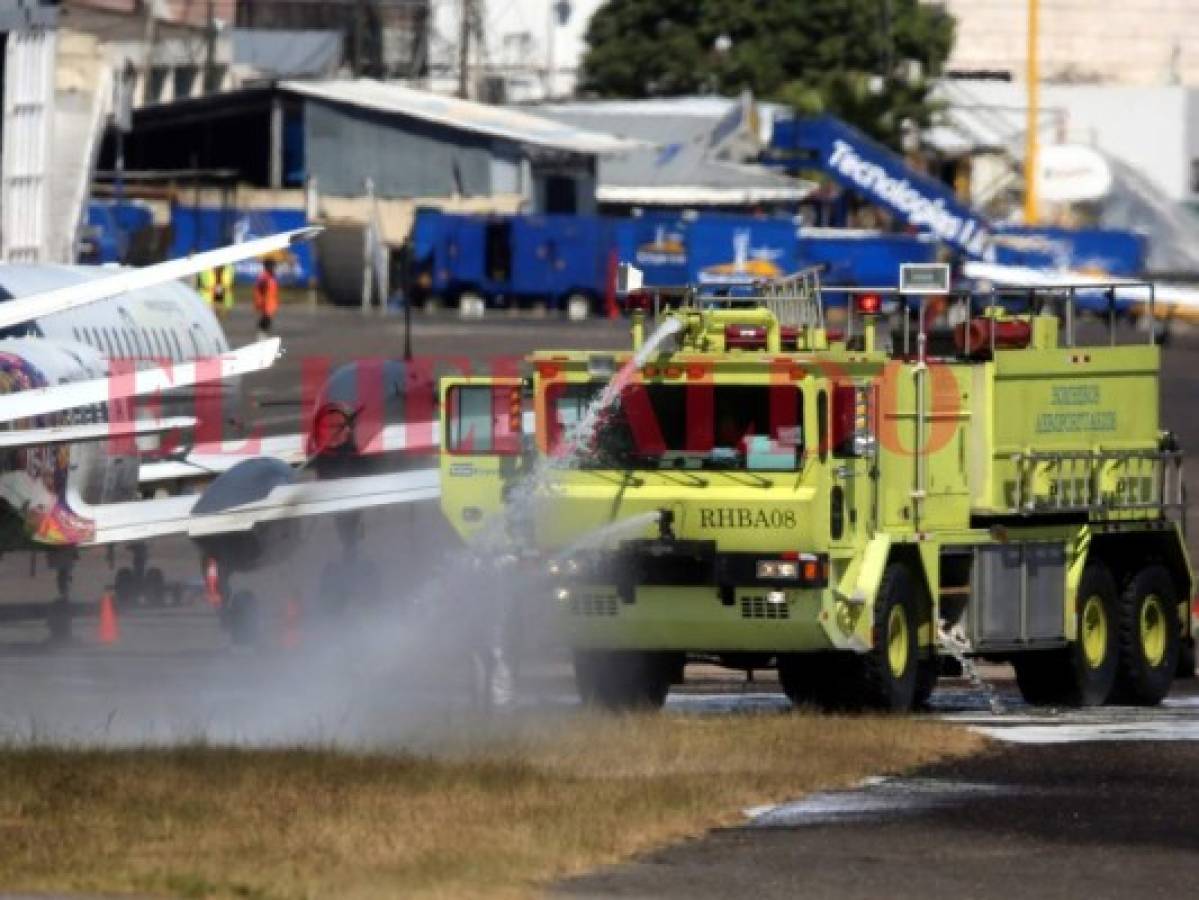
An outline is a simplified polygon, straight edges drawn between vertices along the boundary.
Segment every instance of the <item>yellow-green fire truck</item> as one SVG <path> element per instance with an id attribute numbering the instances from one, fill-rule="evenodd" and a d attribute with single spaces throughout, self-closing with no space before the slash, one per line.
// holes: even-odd
<path id="1" fill-rule="evenodd" d="M 1025 699 L 1040 704 L 1157 703 L 1169 691 L 1181 655 L 1193 652 L 1190 602 L 1194 582 L 1185 544 L 1181 453 L 1159 422 L 1159 346 L 1134 332 L 1077 320 L 1074 287 L 972 296 L 949 292 L 947 271 L 928 267 L 904 272 L 898 291 L 848 291 L 848 320 L 839 334 L 829 327 L 819 278 L 810 271 L 761 286 L 751 299 L 630 294 L 633 342 L 629 353 L 540 351 L 530 355 L 528 378 L 450 378 L 442 384 L 443 512 L 462 536 L 494 547 L 496 528 L 543 573 L 528 598 L 540 615 L 554 617 L 573 650 L 577 687 L 584 700 L 617 708 L 660 704 L 689 659 L 706 658 L 740 669 L 776 666 L 783 689 L 796 703 L 902 710 L 927 702 L 946 653 L 1011 662 Z M 522 414 L 531 395 L 534 440 L 522 439 Z"/>

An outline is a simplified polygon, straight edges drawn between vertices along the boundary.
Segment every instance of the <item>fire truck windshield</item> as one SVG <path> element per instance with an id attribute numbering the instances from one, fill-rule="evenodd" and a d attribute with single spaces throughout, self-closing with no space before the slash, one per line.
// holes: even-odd
<path id="1" fill-rule="evenodd" d="M 615 403 L 597 413 L 590 435 L 577 432 L 604 384 L 595 382 L 586 384 L 558 384 L 547 387 L 550 453 L 570 456 L 569 463 L 587 469 L 679 469 L 793 471 L 799 468 L 803 456 L 802 392 L 793 385 L 629 384 Z"/>

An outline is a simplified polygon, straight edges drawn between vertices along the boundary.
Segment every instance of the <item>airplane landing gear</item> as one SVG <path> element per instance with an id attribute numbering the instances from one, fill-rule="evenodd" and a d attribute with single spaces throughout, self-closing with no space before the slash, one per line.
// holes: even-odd
<path id="1" fill-rule="evenodd" d="M 72 633 L 73 612 L 70 594 L 70 590 L 73 579 L 73 570 L 79 555 L 77 549 L 57 549 L 48 553 L 48 565 L 56 572 L 56 584 L 58 595 L 51 604 L 47 614 L 47 624 L 51 641 L 58 642 L 70 640 Z"/>
<path id="2" fill-rule="evenodd" d="M 161 569 L 155 567 L 147 568 L 148 550 L 144 543 L 138 542 L 130 545 L 132 563 L 130 567 L 121 567 L 116 574 L 114 584 L 115 600 L 119 606 L 132 606 L 140 600 L 150 606 L 160 606 L 164 604 L 167 596 L 165 577 Z"/>
<path id="3" fill-rule="evenodd" d="M 233 566 L 215 554 L 204 561 L 204 577 L 210 592 L 216 593 L 214 598 L 218 604 L 220 624 L 229 634 L 233 644 L 248 646 L 257 643 L 263 635 L 262 608 L 253 592 L 248 590 L 233 591 L 231 584 L 231 571 Z"/>

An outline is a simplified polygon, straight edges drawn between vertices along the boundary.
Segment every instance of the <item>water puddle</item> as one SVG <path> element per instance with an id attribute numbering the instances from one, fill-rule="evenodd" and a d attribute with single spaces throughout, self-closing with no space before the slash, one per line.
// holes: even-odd
<path id="1" fill-rule="evenodd" d="M 795 801 L 753 808 L 745 811 L 750 828 L 784 828 L 857 822 L 868 819 L 874 821 L 888 817 L 895 818 L 963 802 L 979 796 L 998 796 L 1009 792 L 1007 788 L 992 784 L 921 778 L 902 779 L 874 778 L 865 781 L 856 788 L 842 791 L 817 792 Z"/>

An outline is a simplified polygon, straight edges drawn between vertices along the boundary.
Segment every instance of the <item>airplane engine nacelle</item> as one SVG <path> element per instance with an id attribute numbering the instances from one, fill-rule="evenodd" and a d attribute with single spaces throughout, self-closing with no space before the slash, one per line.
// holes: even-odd
<path id="1" fill-rule="evenodd" d="M 308 426 L 307 455 L 315 459 L 315 468 L 321 478 L 362 475 L 395 469 L 406 448 L 393 438 L 393 431 L 388 427 L 404 424 L 414 418 L 423 421 L 434 420 L 434 380 L 416 367 L 397 360 L 375 360 L 352 361 L 336 369 L 319 391 Z"/>
<path id="2" fill-rule="evenodd" d="M 255 524 L 246 530 L 227 532 L 210 536 L 193 535 L 193 540 L 198 544 L 205 556 L 217 559 L 227 571 L 246 571 L 287 559 L 301 543 L 303 537 L 301 519 L 284 519 Z M 290 466 L 278 459 L 262 457 L 242 461 L 220 475 L 208 486 L 192 509 L 192 515 L 201 520 L 211 516 L 215 523 L 223 514 L 245 514 L 254 503 L 265 499 L 277 487 L 295 482 L 298 476 Z"/>

